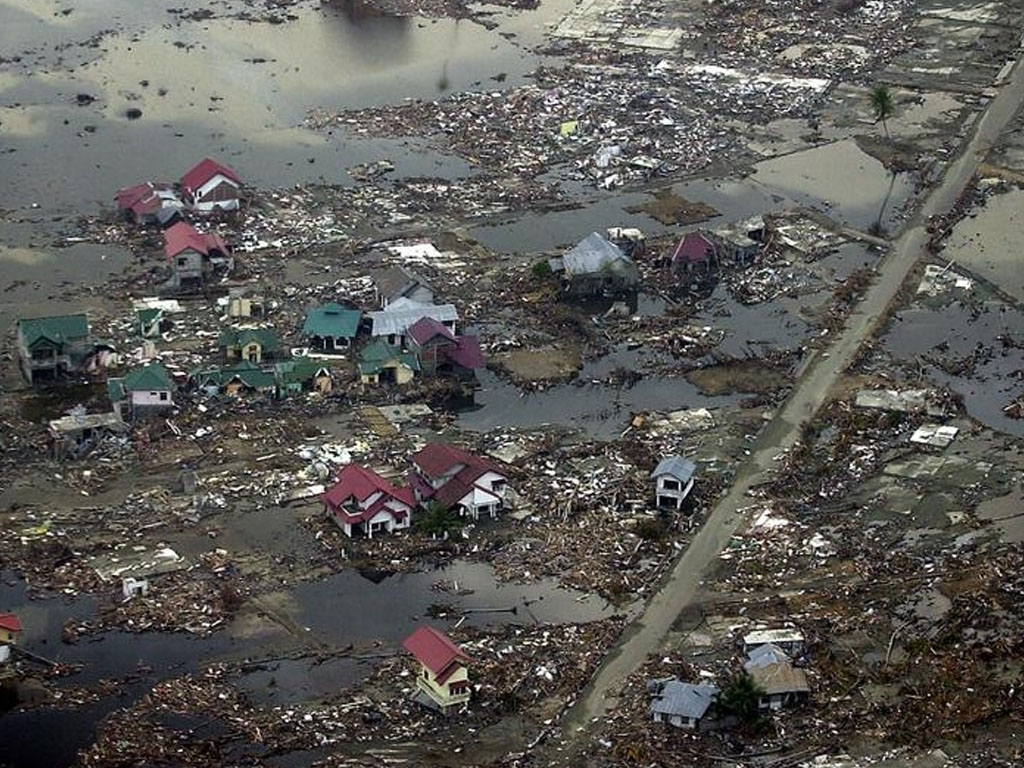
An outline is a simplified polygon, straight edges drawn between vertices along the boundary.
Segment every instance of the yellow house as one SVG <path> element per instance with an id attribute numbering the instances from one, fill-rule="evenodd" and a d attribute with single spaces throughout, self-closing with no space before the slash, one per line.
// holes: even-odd
<path id="1" fill-rule="evenodd" d="M 453 708 L 470 701 L 470 691 L 467 663 L 471 660 L 446 634 L 428 626 L 418 628 L 402 645 L 419 661 L 420 668 L 417 677 L 417 699 L 426 705 L 446 713 Z"/>
<path id="2" fill-rule="evenodd" d="M 420 369 L 419 362 L 415 354 L 398 349 L 378 340 L 370 344 L 363 350 L 358 367 L 362 384 L 393 384 L 402 385 L 411 381 Z"/>
<path id="3" fill-rule="evenodd" d="M 271 328 L 245 328 L 241 329 L 230 329 L 221 333 L 219 339 L 219 345 L 229 361 L 238 360 L 259 364 L 267 357 L 273 356 L 280 350 L 281 344 L 275 330 Z"/>
<path id="4" fill-rule="evenodd" d="M 23 629 L 21 622 L 16 614 L 0 612 L 0 643 L 5 644 L 17 644 L 17 636 Z"/>

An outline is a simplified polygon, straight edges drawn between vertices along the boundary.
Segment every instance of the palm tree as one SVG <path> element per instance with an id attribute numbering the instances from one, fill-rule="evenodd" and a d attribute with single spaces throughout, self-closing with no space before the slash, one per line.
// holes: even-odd
<path id="1" fill-rule="evenodd" d="M 449 533 L 459 530 L 464 524 L 457 515 L 447 508 L 436 502 L 431 502 L 425 511 L 420 517 L 417 523 L 418 531 L 433 536 L 442 536 L 446 538 Z"/>
<path id="2" fill-rule="evenodd" d="M 731 684 L 723 690 L 718 700 L 718 707 L 725 714 L 734 716 L 744 722 L 750 723 L 756 721 L 759 717 L 759 703 L 761 698 L 765 693 L 749 674 L 743 672 L 733 680 Z"/>
<path id="3" fill-rule="evenodd" d="M 887 139 L 890 138 L 887 126 L 887 119 L 893 115 L 894 111 L 894 104 L 891 92 L 887 86 L 883 84 L 878 84 L 872 90 L 870 94 L 870 102 L 874 112 L 876 120 L 881 122 Z"/>

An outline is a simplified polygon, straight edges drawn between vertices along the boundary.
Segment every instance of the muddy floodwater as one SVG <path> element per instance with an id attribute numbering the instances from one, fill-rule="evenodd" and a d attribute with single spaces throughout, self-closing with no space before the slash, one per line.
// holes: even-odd
<path id="1" fill-rule="evenodd" d="M 0 129 L 5 151 L 0 152 L 0 206 L 19 207 L 33 201 L 68 214 L 109 203 L 113 190 L 149 177 L 175 179 L 199 157 L 215 154 L 247 170 L 247 181 L 266 188 L 301 182 L 350 183 L 345 168 L 387 156 L 401 176 L 459 176 L 471 173 L 466 163 L 451 157 L 439 157 L 403 140 L 350 140 L 339 131 L 326 136 L 300 127 L 311 108 L 350 108 L 440 97 L 449 92 L 475 87 L 499 89 L 515 86 L 543 60 L 526 50 L 525 42 L 535 41 L 550 10 L 522 12 L 504 33 L 467 21 L 387 17 L 353 2 L 331 6 L 305 5 L 294 10 L 298 18 L 286 24 L 251 23 L 234 17 L 181 22 L 160 4 L 99 0 L 62 17 L 21 0 L 2 0 L 0 14 L 5 53 L 22 50 L 22 65 L 0 73 Z M 120 32 L 104 35 L 101 48 L 86 42 L 106 30 Z M 142 111 L 137 120 L 125 118 L 130 108 Z M 79 93 L 90 100 L 79 105 Z"/>
<path id="2" fill-rule="evenodd" d="M 354 647 L 353 655 L 331 659 L 277 659 L 238 676 L 238 685 L 256 702 L 280 704 L 332 697 L 369 674 L 381 655 L 393 654 L 403 638 L 424 621 L 445 628 L 461 615 L 467 623 L 483 627 L 550 622 L 588 622 L 622 612 L 633 614 L 635 607 L 616 608 L 598 597 L 556 586 L 551 578 L 525 583 L 499 583 L 487 564 L 456 562 L 446 567 L 413 573 L 367 577 L 350 570 L 316 583 L 301 584 L 288 594 L 264 596 L 259 599 L 302 629 L 300 637 L 276 636 L 264 641 L 235 633 L 232 628 L 203 639 L 186 634 L 109 632 L 71 645 L 59 643 L 60 629 L 68 619 L 89 619 L 97 608 L 91 599 L 64 600 L 58 597 L 31 601 L 23 584 L 9 573 L 0 585 L 0 606 L 17 612 L 27 626 L 23 643 L 48 659 L 82 666 L 82 671 L 68 679 L 72 684 L 86 686 L 103 679 L 131 677 L 113 694 L 77 708 L 39 708 L 9 712 L 0 717 L 0 736 L 4 766 L 70 766 L 78 750 L 94 740 L 96 724 L 110 711 L 129 706 L 161 680 L 185 674 L 211 662 L 276 657 L 291 650 Z"/>
<path id="3" fill-rule="evenodd" d="M 1020 393 L 1020 382 L 1016 373 L 1024 367 L 1024 355 L 1019 349 L 1002 347 L 993 340 L 1005 333 L 1011 339 L 1024 338 L 1024 313 L 1001 304 L 992 303 L 976 308 L 961 304 L 953 304 L 939 309 L 911 309 L 899 312 L 884 338 L 887 348 L 899 360 L 915 365 L 923 365 L 930 378 L 962 395 L 967 413 L 981 423 L 1003 432 L 1024 437 L 1024 420 L 1011 419 L 1003 409 Z"/>

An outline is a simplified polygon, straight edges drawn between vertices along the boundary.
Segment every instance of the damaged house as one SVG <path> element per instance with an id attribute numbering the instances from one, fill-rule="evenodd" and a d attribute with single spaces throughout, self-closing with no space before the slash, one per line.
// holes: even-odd
<path id="1" fill-rule="evenodd" d="M 420 276 L 400 266 L 396 266 L 374 273 L 372 277 L 375 294 L 378 305 L 383 309 L 401 299 L 405 299 L 420 304 L 432 304 L 434 299 L 434 292 L 428 283 Z"/>
<path id="2" fill-rule="evenodd" d="M 390 303 L 386 309 L 369 313 L 371 324 L 371 336 L 376 339 L 381 339 L 392 345 L 406 348 L 408 329 L 423 318 L 431 318 L 447 328 L 454 335 L 457 330 L 458 313 L 455 306 L 451 304 L 440 305 L 421 303 L 405 298 L 400 298 Z"/>
<path id="3" fill-rule="evenodd" d="M 69 414 L 48 423 L 48 430 L 53 458 L 60 460 L 68 458 L 76 459 L 84 456 L 107 439 L 123 437 L 128 431 L 128 427 L 116 411 L 97 413 L 88 413 L 84 406 L 76 406 Z"/>
<path id="4" fill-rule="evenodd" d="M 22 319 L 17 322 L 17 333 L 18 351 L 22 373 L 31 385 L 40 380 L 56 380 L 83 368 L 93 351 L 87 314 L 79 314 Z"/>
<path id="5" fill-rule="evenodd" d="M 171 184 L 163 183 L 146 182 L 134 186 L 120 189 L 116 192 L 115 199 L 118 209 L 125 218 L 141 225 L 159 225 L 166 226 L 180 219 L 183 204 Z"/>
<path id="6" fill-rule="evenodd" d="M 208 213 L 218 210 L 231 211 L 239 209 L 241 180 L 238 174 L 232 169 L 210 158 L 205 158 L 183 176 L 181 182 L 182 191 L 186 202 L 192 210 L 201 213 Z"/>
<path id="7" fill-rule="evenodd" d="M 474 521 L 485 515 L 495 518 L 503 507 L 507 491 L 508 479 L 504 471 L 492 461 L 478 457 L 448 444 L 431 443 L 412 456 L 413 468 L 411 482 L 418 501 L 425 506 L 436 503 Z"/>
<path id="8" fill-rule="evenodd" d="M 680 509 L 683 503 L 693 489 L 696 466 L 694 462 L 676 455 L 672 455 L 661 460 L 650 476 L 655 485 L 656 505 L 659 509 Z"/>
<path id="9" fill-rule="evenodd" d="M 635 263 L 617 246 L 598 233 L 593 232 L 558 259 L 549 260 L 552 271 L 561 275 L 566 292 L 572 296 L 609 295 L 635 292 L 639 282 L 639 271 Z"/>
<path id="10" fill-rule="evenodd" d="M 230 274 L 234 266 L 230 250 L 224 240 L 215 233 L 200 233 L 191 225 L 185 222 L 178 222 L 164 232 L 165 245 L 164 250 L 171 272 L 170 286 L 176 290 L 199 290 L 212 279 Z"/>
<path id="11" fill-rule="evenodd" d="M 411 488 L 397 488 L 375 472 L 355 464 L 348 464 L 338 473 L 338 482 L 324 494 L 325 513 L 348 537 L 364 536 L 371 539 L 376 535 L 406 529 L 410 526 L 412 513 L 417 501 Z"/>
<path id="12" fill-rule="evenodd" d="M 485 365 L 478 338 L 472 335 L 457 336 L 446 326 L 430 317 L 424 317 L 408 328 L 409 350 L 416 354 L 421 371 L 426 375 L 453 375 L 463 377 L 471 376 Z"/>
<path id="13" fill-rule="evenodd" d="M 468 665 L 470 658 L 444 633 L 429 626 L 422 626 L 403 642 L 403 647 L 411 653 L 419 664 L 416 700 L 423 704 L 446 714 L 453 708 L 468 702 L 471 694 L 469 682 Z"/>

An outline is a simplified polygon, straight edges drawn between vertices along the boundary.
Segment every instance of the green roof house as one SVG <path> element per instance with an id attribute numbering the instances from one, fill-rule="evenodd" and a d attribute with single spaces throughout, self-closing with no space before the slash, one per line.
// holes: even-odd
<path id="1" fill-rule="evenodd" d="M 371 343 L 363 350 L 358 367 L 362 384 L 375 384 L 388 383 L 401 385 L 410 382 L 420 369 L 419 362 L 415 354 L 404 352 L 380 340 Z"/>
<path id="2" fill-rule="evenodd" d="M 276 363 L 274 369 L 277 382 L 277 389 L 279 397 L 284 397 L 306 391 L 312 391 L 328 395 L 333 389 L 333 378 L 329 367 L 317 361 L 306 359 L 299 359 Z"/>
<path id="3" fill-rule="evenodd" d="M 262 362 L 264 358 L 271 358 L 281 350 L 281 342 L 274 328 L 246 328 L 244 329 L 230 329 L 221 333 L 219 339 L 219 347 L 223 349 L 228 360 L 242 360 L 257 364 Z"/>
<path id="4" fill-rule="evenodd" d="M 166 368 L 159 363 L 152 363 L 144 367 L 134 369 L 123 377 L 109 379 L 107 384 L 108 392 L 115 411 L 123 417 L 126 409 L 136 418 L 142 415 L 163 411 L 174 407 L 172 395 L 174 387 L 172 378 Z"/>
<path id="5" fill-rule="evenodd" d="M 17 322 L 18 348 L 22 371 L 29 384 L 42 379 L 56 379 L 74 370 L 78 362 L 86 356 L 90 338 L 90 330 L 86 314 L 80 314 L 23 319 Z"/>
<path id="6" fill-rule="evenodd" d="M 191 385 L 210 394 L 225 394 L 236 396 L 248 393 L 257 393 L 272 394 L 275 390 L 276 378 L 274 373 L 246 360 L 241 360 L 233 365 L 222 368 L 196 369 L 189 374 L 189 381 Z"/>
<path id="7" fill-rule="evenodd" d="M 308 310 L 303 327 L 303 334 L 311 348 L 327 353 L 339 352 L 348 349 L 357 333 L 362 314 L 359 310 L 346 309 L 335 303 L 329 303 L 322 306 Z"/>

